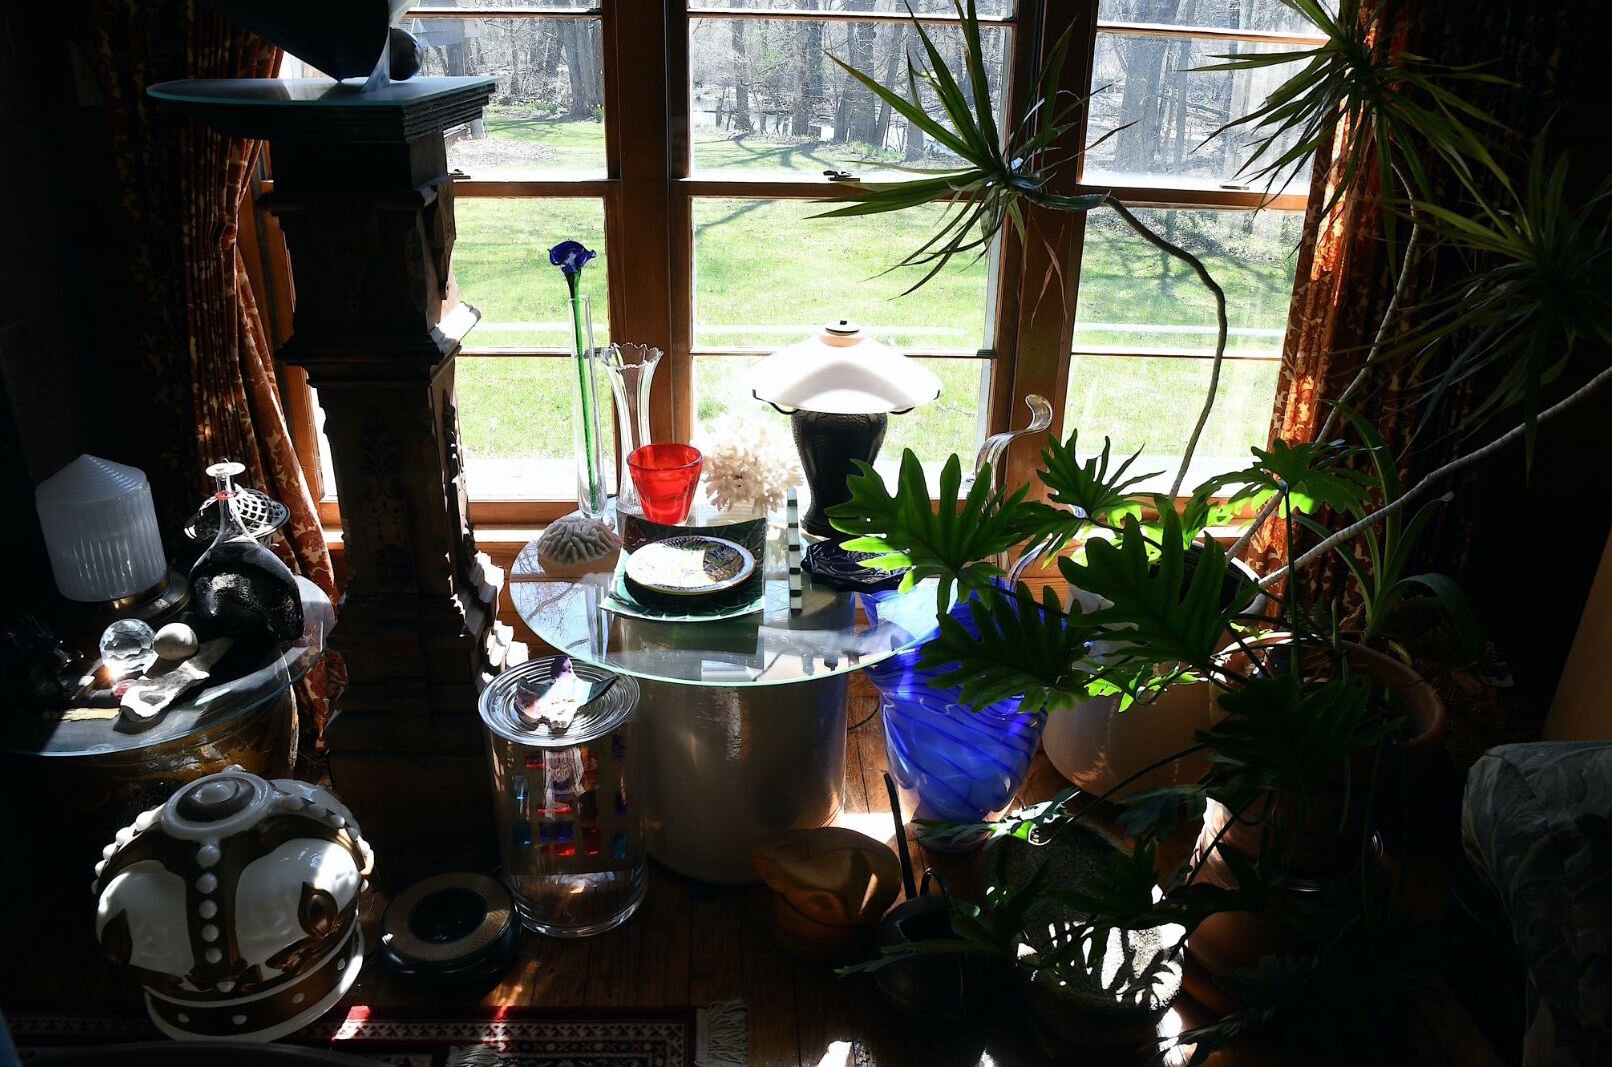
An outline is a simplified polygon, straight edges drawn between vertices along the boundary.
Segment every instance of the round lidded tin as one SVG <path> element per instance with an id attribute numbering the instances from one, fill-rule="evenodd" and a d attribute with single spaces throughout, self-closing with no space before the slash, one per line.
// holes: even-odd
<path id="1" fill-rule="evenodd" d="M 644 763 L 635 743 L 632 718 L 640 695 L 634 679 L 562 657 L 546 657 L 522 663 L 501 673 L 481 694 L 479 710 L 488 735 L 492 787 L 505 880 L 525 927 L 553 936 L 581 938 L 624 923 L 641 902 L 648 882 L 643 810 Z"/>

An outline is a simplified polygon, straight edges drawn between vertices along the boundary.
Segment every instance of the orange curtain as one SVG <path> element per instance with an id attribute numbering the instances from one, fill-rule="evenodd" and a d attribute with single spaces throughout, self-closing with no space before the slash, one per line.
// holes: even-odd
<path id="1" fill-rule="evenodd" d="M 1327 417 L 1326 400 L 1338 397 L 1354 377 L 1371 346 L 1393 291 L 1398 260 L 1387 253 L 1376 165 L 1361 166 L 1334 209 L 1306 232 L 1300 251 L 1269 437 L 1294 442 L 1312 440 Z M 1362 18 L 1377 14 L 1380 45 L 1435 59 L 1446 70 L 1465 68 L 1500 77 L 1496 82 L 1450 82 L 1448 86 L 1498 119 L 1500 129 L 1483 128 L 1501 155 L 1522 156 L 1555 109 L 1563 48 L 1571 39 L 1572 9 L 1585 0 L 1563 0 L 1553 7 L 1447 0 L 1362 0 Z M 1402 367 L 1390 362 L 1377 371 L 1351 405 L 1373 420 L 1389 446 L 1399 452 L 1404 479 L 1436 467 L 1459 451 L 1463 439 L 1453 431 L 1470 409 L 1470 393 L 1447 396 L 1412 449 L 1409 432 L 1420 415 Z M 1465 265 L 1432 250 L 1418 257 L 1402 301 L 1401 329 L 1417 308 L 1458 275 Z M 1355 132 L 1341 126 L 1314 162 L 1308 205 L 1312 220 L 1340 189 L 1343 150 Z M 1251 544 L 1247 559 L 1263 574 L 1286 563 L 1284 523 L 1272 519 Z M 1342 595 L 1348 585 L 1341 561 L 1332 557 L 1302 575 L 1314 603 L 1324 604 Z M 1447 531 L 1440 567 L 1455 570 L 1464 549 L 1461 531 Z M 1448 178 L 1440 202 L 1460 206 L 1464 195 Z M 1490 178 L 1486 194 L 1501 202 L 1502 189 Z M 1403 246 L 1409 226 L 1401 221 L 1396 234 Z"/>
<path id="2" fill-rule="evenodd" d="M 334 598 L 336 590 L 329 552 L 282 410 L 273 359 L 236 239 L 240 206 L 260 145 L 230 138 L 155 105 L 145 90 L 169 78 L 271 77 L 279 64 L 279 51 L 193 0 L 97 0 L 96 54 L 113 126 L 115 156 L 133 229 L 134 277 L 145 311 L 134 344 L 141 380 L 141 432 L 154 438 L 145 447 L 159 468 L 154 477 L 168 529 L 205 495 L 204 467 L 228 457 L 246 464 L 245 481 L 287 505 L 291 517 L 277 549 L 288 564 Z M 330 655 L 298 688 L 316 738 L 322 732 L 341 673 L 339 658 Z"/>

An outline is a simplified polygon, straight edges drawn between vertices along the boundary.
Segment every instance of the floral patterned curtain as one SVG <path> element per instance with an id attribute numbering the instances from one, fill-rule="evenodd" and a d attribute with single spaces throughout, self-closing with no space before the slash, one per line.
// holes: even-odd
<path id="1" fill-rule="evenodd" d="M 142 312 L 131 333 L 133 371 L 141 399 L 128 431 L 140 434 L 165 528 L 174 532 L 208 489 L 203 468 L 228 457 L 247 465 L 244 481 L 286 504 L 291 517 L 278 550 L 289 565 L 334 598 L 336 590 L 329 552 L 282 410 L 273 359 L 236 240 L 238 215 L 247 180 L 258 158 L 259 144 L 223 136 L 154 102 L 145 90 L 160 81 L 183 78 L 269 77 L 278 69 L 279 51 L 194 0 L 95 0 L 95 58 L 113 128 L 114 152 L 134 237 L 131 270 Z M 316 736 L 322 732 L 341 673 L 339 658 L 330 655 L 297 689 Z"/>
<path id="2" fill-rule="evenodd" d="M 1375 166 L 1362 166 L 1334 209 L 1306 234 L 1298 254 L 1295 282 L 1270 433 L 1271 440 L 1309 441 L 1321 427 L 1328 411 L 1324 401 L 1339 396 L 1356 374 L 1371 345 L 1392 293 L 1396 260 L 1387 254 L 1383 214 L 1375 199 L 1380 180 Z M 1563 0 L 1546 11 L 1543 6 L 1460 0 L 1362 0 L 1362 18 L 1377 14 L 1381 45 L 1432 58 L 1446 68 L 1471 67 L 1504 81 L 1452 83 L 1452 88 L 1492 114 L 1509 133 L 1490 132 L 1500 153 L 1523 155 L 1555 106 L 1562 52 L 1576 9 L 1587 0 Z M 1402 477 L 1411 478 L 1452 458 L 1462 440 L 1450 432 L 1470 411 L 1470 393 L 1447 396 L 1416 448 L 1407 448 L 1410 429 L 1419 416 L 1401 366 L 1386 364 L 1352 405 L 1374 420 L 1389 446 L 1400 451 Z M 1354 132 L 1341 125 L 1328 148 L 1314 162 L 1308 205 L 1312 219 L 1340 188 L 1342 148 Z M 1411 318 L 1417 303 L 1434 295 L 1461 266 L 1434 253 L 1418 257 L 1403 302 Z M 1263 574 L 1286 563 L 1284 524 L 1273 519 L 1252 543 L 1247 558 Z M 1303 574 L 1317 602 L 1326 603 L 1347 586 L 1343 564 L 1334 556 Z M 1457 567 L 1459 547 L 1441 555 L 1442 568 Z M 1487 195 L 1499 198 L 1503 192 L 1491 179 Z M 1401 221 L 1397 237 L 1403 246 L 1409 227 Z"/>

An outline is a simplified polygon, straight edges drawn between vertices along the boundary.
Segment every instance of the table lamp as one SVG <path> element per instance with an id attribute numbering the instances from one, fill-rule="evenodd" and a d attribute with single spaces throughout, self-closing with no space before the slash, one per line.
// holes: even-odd
<path id="1" fill-rule="evenodd" d="M 881 447 L 890 414 L 900 414 L 937 399 L 942 389 L 938 378 L 918 362 L 864 334 L 858 325 L 843 318 L 824 327 L 817 335 L 772 354 L 754 367 L 748 378 L 752 395 L 791 417 L 792 430 L 812 499 L 801 524 L 807 532 L 823 537 L 839 537 L 824 513 L 827 508 L 850 499 L 845 480 L 855 472 L 853 461 L 873 462 Z"/>

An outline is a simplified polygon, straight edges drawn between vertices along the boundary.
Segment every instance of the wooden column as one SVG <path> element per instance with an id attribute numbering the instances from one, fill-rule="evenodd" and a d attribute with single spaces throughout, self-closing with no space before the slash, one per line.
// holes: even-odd
<path id="1" fill-rule="evenodd" d="M 327 731 L 332 780 L 393 872 L 451 859 L 484 863 L 492 856 L 492 822 L 482 732 L 476 708 L 479 690 L 505 661 L 510 630 L 493 622 L 502 575 L 475 547 L 461 469 L 454 358 L 480 313 L 468 305 L 447 303 L 455 223 L 442 131 L 479 117 L 495 83 L 492 78 L 430 78 L 408 81 L 371 93 L 298 99 L 297 82 L 234 82 L 249 98 L 225 103 L 219 90 L 193 81 L 185 105 L 226 132 L 267 140 L 276 186 L 262 201 L 285 231 L 296 291 L 293 335 L 278 353 L 287 364 L 305 369 L 323 408 L 341 506 L 348 579 L 331 645 L 344 656 L 350 681 Z"/>

